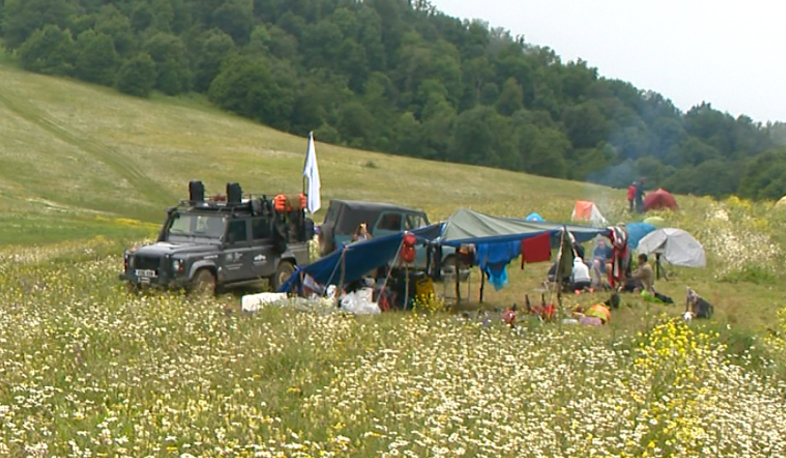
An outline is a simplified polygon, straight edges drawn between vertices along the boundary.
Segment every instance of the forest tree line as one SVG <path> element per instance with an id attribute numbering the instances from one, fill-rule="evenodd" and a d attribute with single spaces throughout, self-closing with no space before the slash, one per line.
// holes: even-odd
<path id="1" fill-rule="evenodd" d="M 443 14 L 425 0 L 0 0 L 0 31 L 6 51 L 15 55 L 23 68 L 38 73 L 68 76 L 145 98 L 154 90 L 166 94 L 203 93 L 217 106 L 285 131 L 305 136 L 312 129 L 319 141 L 422 158 L 489 166 L 554 177 L 590 181 L 620 187 L 646 175 L 648 184 L 676 192 L 720 197 L 731 194 L 757 199 L 778 199 L 786 193 L 786 127 L 781 123 L 763 125 L 746 116 L 733 117 L 704 103 L 683 113 L 661 94 L 640 90 L 627 82 L 605 78 L 584 61 L 563 62 L 552 49 L 532 45 L 502 29 L 477 21 L 463 21 Z"/>

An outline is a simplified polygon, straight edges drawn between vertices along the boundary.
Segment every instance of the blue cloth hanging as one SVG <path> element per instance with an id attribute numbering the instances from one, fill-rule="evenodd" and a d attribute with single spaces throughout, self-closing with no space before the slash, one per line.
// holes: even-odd
<path id="1" fill-rule="evenodd" d="M 521 255 L 521 244 L 519 240 L 513 242 L 504 242 L 476 245 L 475 258 L 475 262 L 488 277 L 490 283 L 494 286 L 495 290 L 499 290 L 508 285 L 508 277 L 506 268 L 510 261 Z"/>
<path id="2" fill-rule="evenodd" d="M 508 285 L 507 264 L 489 264 L 484 268 L 484 272 L 487 276 L 489 280 L 489 283 L 493 285 L 494 289 L 498 291 L 502 289 Z"/>

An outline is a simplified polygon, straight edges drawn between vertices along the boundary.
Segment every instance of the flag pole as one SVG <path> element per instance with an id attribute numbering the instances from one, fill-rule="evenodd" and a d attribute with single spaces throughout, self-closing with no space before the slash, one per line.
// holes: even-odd
<path id="1" fill-rule="evenodd" d="M 310 131 L 308 137 L 307 145 L 307 149 L 304 162 L 303 169 L 304 171 L 308 161 L 309 148 L 310 146 L 312 141 L 313 135 L 313 131 Z M 302 174 L 302 193 L 308 197 L 306 186 L 306 178 L 305 174 Z"/>

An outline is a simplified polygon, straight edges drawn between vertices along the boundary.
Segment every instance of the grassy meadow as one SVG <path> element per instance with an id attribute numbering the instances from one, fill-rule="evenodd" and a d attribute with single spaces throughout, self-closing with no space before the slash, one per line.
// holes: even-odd
<path id="1" fill-rule="evenodd" d="M 239 293 L 204 301 L 176 294 L 128 295 L 117 280 L 123 247 L 151 237 L 164 215 L 164 208 L 186 195 L 188 179 L 202 178 L 211 193 L 222 192 L 226 181 L 239 181 L 247 193 L 299 192 L 306 141 L 215 110 L 198 98 L 138 100 L 102 88 L 23 72 L 0 63 L 0 424 L 0 456 L 564 456 L 782 456 L 786 454 L 785 355 L 786 289 L 781 265 L 786 243 L 786 209 L 732 198 L 722 202 L 679 195 L 680 213 L 659 213 L 669 224 L 692 232 L 707 250 L 707 269 L 671 269 L 670 281 L 659 280 L 657 288 L 677 301 L 673 306 L 654 305 L 628 294 L 607 327 L 595 328 L 560 326 L 523 318 L 514 331 L 501 325 L 492 310 L 523 302 L 524 293 L 538 299 L 548 265 L 509 266 L 510 286 L 498 292 L 487 286 L 484 301 L 492 319 L 463 319 L 452 310 L 350 317 L 324 306 L 308 309 L 270 307 L 251 315 L 239 311 Z M 425 161 L 317 144 L 325 207 L 331 197 L 395 202 L 425 209 L 435 222 L 462 206 L 500 216 L 521 216 L 536 211 L 549 220 L 568 221 L 574 200 L 594 200 L 610 222 L 628 221 L 624 191 L 479 167 Z M 686 286 L 694 288 L 717 307 L 714 320 L 681 323 Z M 604 301 L 608 295 L 599 293 L 565 297 L 566 306 Z M 479 277 L 474 271 L 468 290 L 471 301 L 460 308 L 477 308 Z"/>

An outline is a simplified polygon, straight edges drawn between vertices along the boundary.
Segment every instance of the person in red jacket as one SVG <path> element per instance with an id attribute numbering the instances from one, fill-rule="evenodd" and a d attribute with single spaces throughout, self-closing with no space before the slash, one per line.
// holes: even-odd
<path id="1" fill-rule="evenodd" d="M 637 184 L 638 183 L 634 182 L 628 187 L 627 198 L 629 205 L 629 212 L 631 213 L 633 212 L 633 208 L 636 191 Z"/>

